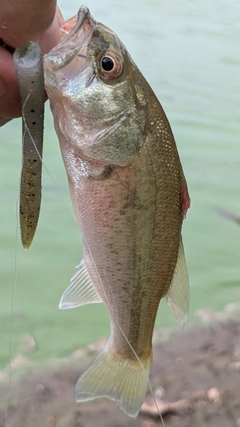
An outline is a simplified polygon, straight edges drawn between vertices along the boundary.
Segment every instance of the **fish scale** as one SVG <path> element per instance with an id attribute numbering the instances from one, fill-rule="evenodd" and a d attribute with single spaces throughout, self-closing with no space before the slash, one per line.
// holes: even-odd
<path id="1" fill-rule="evenodd" d="M 106 396 L 115 401 L 124 412 L 131 416 L 137 416 L 145 397 L 152 360 L 152 337 L 155 320 L 160 301 L 164 296 L 177 319 L 183 327 L 187 317 L 189 302 L 189 283 L 181 236 L 182 221 L 189 206 L 188 191 L 171 128 L 163 110 L 155 95 L 119 39 L 110 29 L 95 21 L 86 6 L 82 6 L 77 17 L 70 22 L 76 24 L 72 31 L 68 23 L 69 35 L 44 58 L 45 84 L 54 118 L 55 125 L 67 174 L 74 211 L 83 235 L 84 258 L 60 301 L 60 308 L 71 308 L 89 303 L 104 302 L 109 310 L 111 330 L 109 339 L 104 349 L 93 361 L 77 383 L 75 392 L 76 400 L 80 402 Z"/>

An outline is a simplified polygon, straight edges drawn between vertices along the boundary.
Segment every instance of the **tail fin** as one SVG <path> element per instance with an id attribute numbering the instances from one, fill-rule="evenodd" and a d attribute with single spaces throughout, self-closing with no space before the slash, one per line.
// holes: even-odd
<path id="1" fill-rule="evenodd" d="M 120 408 L 128 415 L 132 417 L 137 417 L 145 398 L 148 382 L 152 359 L 151 354 L 148 359 L 140 362 L 137 360 L 124 359 L 110 351 L 108 343 L 101 353 L 99 353 L 89 366 L 86 372 L 81 376 L 76 385 L 75 392 L 76 402 L 86 401 L 102 397 L 106 397 L 115 401 Z"/>

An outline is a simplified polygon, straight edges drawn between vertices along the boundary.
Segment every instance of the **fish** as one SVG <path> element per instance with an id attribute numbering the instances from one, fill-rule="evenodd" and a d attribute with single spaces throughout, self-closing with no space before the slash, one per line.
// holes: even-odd
<path id="1" fill-rule="evenodd" d="M 41 181 L 42 173 L 43 132 L 44 126 L 44 103 L 45 101 L 44 76 L 42 54 L 40 47 L 35 43 L 30 41 L 16 49 L 13 54 L 13 59 L 19 86 L 22 110 L 22 139 L 23 143 L 22 156 L 22 166 L 20 190 L 19 214 L 22 244 L 25 249 L 29 248 L 33 240 L 37 226 L 40 212 L 42 187 Z"/>
<path id="2" fill-rule="evenodd" d="M 187 186 L 171 127 L 157 98 L 123 44 L 114 32 L 94 19 L 86 6 L 82 6 L 74 20 L 75 26 L 56 47 L 44 56 L 45 87 L 48 95 L 67 175 L 74 212 L 83 236 L 83 258 L 62 297 L 59 305 L 61 309 L 68 309 L 92 303 L 105 303 L 109 312 L 111 331 L 106 345 L 81 376 L 75 387 L 76 402 L 82 402 L 102 397 L 110 398 L 129 416 L 136 417 L 145 398 L 152 361 L 152 334 L 160 300 L 165 297 L 176 318 L 183 328 L 187 319 L 189 304 L 189 281 L 181 234 L 182 223 L 190 203 Z"/>

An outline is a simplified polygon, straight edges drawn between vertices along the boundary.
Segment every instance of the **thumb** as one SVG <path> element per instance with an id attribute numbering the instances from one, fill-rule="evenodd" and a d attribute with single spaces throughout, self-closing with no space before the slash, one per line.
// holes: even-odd
<path id="1" fill-rule="evenodd" d="M 8 50 L 0 46 L 0 126 L 3 126 L 5 123 L 13 118 L 21 116 L 21 107 L 19 90 L 12 55 Z M 49 52 L 60 40 L 60 28 L 64 20 L 59 9 L 56 7 L 56 13 L 54 18 L 48 29 L 38 42 L 41 48 L 43 53 Z"/>
<path id="2" fill-rule="evenodd" d="M 12 54 L 2 47 L 0 47 L 0 68 L 1 72 L 0 79 L 0 117 L 7 119 L 21 116 L 21 112 L 20 97 L 17 80 L 14 67 L 13 61 Z"/>
<path id="3" fill-rule="evenodd" d="M 39 44 L 43 53 L 47 53 L 55 46 L 61 41 L 61 35 L 60 28 L 61 28 L 64 21 L 64 19 L 58 7 L 56 7 L 56 12 L 53 20 L 49 27 L 45 32 L 39 41 Z"/>

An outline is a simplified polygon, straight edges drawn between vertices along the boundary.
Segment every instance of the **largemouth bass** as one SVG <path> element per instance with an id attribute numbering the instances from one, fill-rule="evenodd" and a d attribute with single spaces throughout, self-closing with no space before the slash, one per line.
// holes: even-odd
<path id="1" fill-rule="evenodd" d="M 83 234 L 84 257 L 63 296 L 60 303 L 60 308 L 70 308 L 94 302 L 104 302 L 108 307 L 111 325 L 110 337 L 104 349 L 93 361 L 76 385 L 76 401 L 85 401 L 104 396 L 116 401 L 123 411 L 134 417 L 138 414 L 145 397 L 152 360 L 152 337 L 155 320 L 160 300 L 165 297 L 179 322 L 183 327 L 187 317 L 189 301 L 188 277 L 181 236 L 182 221 L 189 206 L 189 198 L 186 183 L 171 128 L 163 110 L 155 95 L 117 36 L 108 28 L 94 20 L 84 5 L 80 10 L 73 29 L 44 59 L 45 85 L 49 98 L 69 182 L 69 186 L 76 217 Z"/>

